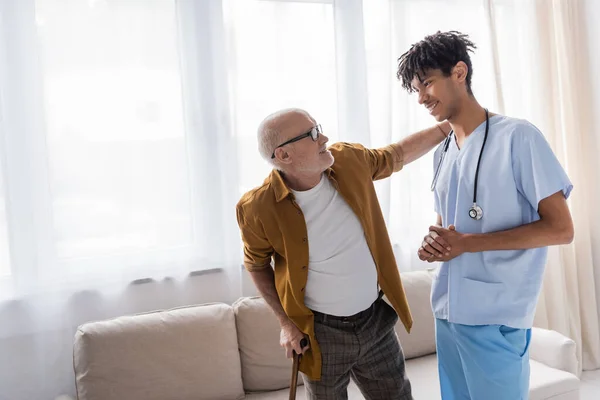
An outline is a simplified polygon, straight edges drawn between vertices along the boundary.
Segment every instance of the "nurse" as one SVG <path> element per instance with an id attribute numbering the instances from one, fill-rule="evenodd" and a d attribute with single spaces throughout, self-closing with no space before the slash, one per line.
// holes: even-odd
<path id="1" fill-rule="evenodd" d="M 456 32 L 438 32 L 413 45 L 399 60 L 398 77 L 406 90 L 418 93 L 418 100 L 437 121 L 449 120 L 452 130 L 434 154 L 434 177 L 432 185 L 437 221 L 430 229 L 418 251 L 419 259 L 431 262 L 440 261 L 441 265 L 432 287 L 431 301 L 436 323 L 436 338 L 442 399 L 527 399 L 529 384 L 529 346 L 535 309 L 542 282 L 547 255 L 547 246 L 570 243 L 573 238 L 573 224 L 566 201 L 573 187 L 569 179 L 540 131 L 528 121 L 491 113 L 477 102 L 471 88 L 472 66 L 469 54 L 476 47 L 466 35 Z"/>

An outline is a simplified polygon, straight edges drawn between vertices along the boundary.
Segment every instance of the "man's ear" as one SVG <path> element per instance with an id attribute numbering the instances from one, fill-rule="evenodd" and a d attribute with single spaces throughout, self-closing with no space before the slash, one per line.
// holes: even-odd
<path id="1" fill-rule="evenodd" d="M 467 65 L 463 61 L 459 61 L 453 68 L 452 70 L 452 74 L 456 81 L 460 83 L 462 83 L 466 81 L 467 75 L 469 70 Z"/>
<path id="2" fill-rule="evenodd" d="M 291 157 L 290 153 L 285 150 L 284 148 L 280 147 L 275 150 L 275 159 L 281 164 L 290 164 L 291 162 Z"/>

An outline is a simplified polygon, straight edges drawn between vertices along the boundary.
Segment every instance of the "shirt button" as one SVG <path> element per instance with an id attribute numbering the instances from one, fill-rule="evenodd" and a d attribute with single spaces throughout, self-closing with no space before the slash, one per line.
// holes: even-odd
<path id="1" fill-rule="evenodd" d="M 301 213 L 302 212 L 298 210 L 297 212 L 300 216 Z"/>
<path id="2" fill-rule="evenodd" d="M 302 240 L 303 242 L 307 242 L 307 238 L 303 238 Z"/>
<path id="3" fill-rule="evenodd" d="M 302 266 L 302 269 L 306 269 L 308 267 L 306 266 Z"/>
<path id="4" fill-rule="evenodd" d="M 305 287 L 301 288 L 301 292 L 303 292 L 305 288 L 303 288 Z"/>

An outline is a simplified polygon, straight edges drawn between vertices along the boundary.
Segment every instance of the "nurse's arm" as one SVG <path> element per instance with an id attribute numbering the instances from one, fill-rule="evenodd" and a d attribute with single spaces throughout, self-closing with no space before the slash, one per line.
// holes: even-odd
<path id="1" fill-rule="evenodd" d="M 402 156 L 402 164 L 406 165 L 418 159 L 438 145 L 447 137 L 451 129 L 450 125 L 446 120 L 444 122 L 412 134 L 404 138 L 397 142 L 390 145 L 395 151 L 395 153 Z"/>
<path id="2" fill-rule="evenodd" d="M 440 144 L 448 135 L 451 129 L 448 120 L 444 122 L 409 135 L 399 141 L 377 149 L 367 149 L 366 153 L 370 166 L 372 179 L 377 180 L 389 177 L 392 173 L 400 171 L 404 166 L 416 160 Z"/>
<path id="3" fill-rule="evenodd" d="M 540 220 L 511 229 L 483 234 L 465 234 L 461 241 L 465 252 L 476 252 L 498 250 L 515 250 L 535 248 L 572 243 L 574 231 L 571 215 L 565 198 L 561 190 L 539 202 L 538 209 Z"/>

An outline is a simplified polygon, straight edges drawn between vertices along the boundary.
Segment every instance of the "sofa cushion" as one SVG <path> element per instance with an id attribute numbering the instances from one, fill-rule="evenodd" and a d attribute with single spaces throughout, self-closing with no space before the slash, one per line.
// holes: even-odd
<path id="1" fill-rule="evenodd" d="M 530 360 L 530 400 L 540 400 L 560 398 L 571 399 L 577 399 L 578 395 L 579 381 L 576 376 L 561 370 L 554 369 L 535 361 Z M 437 357 L 436 354 L 409 360 L 406 364 L 407 374 L 410 380 L 413 391 L 413 397 L 416 399 L 425 399 L 432 400 L 441 399 L 440 390 L 438 369 L 437 368 Z"/>
<path id="2" fill-rule="evenodd" d="M 579 381 L 574 375 L 548 367 L 535 361 L 531 361 L 530 396 L 530 400 L 546 400 L 550 399 L 575 400 L 579 398 Z M 415 399 L 437 400 L 441 399 L 437 361 L 437 356 L 434 354 L 409 360 L 406 364 L 408 378 L 411 382 L 412 394 Z M 257 393 L 247 396 L 246 399 L 261 400 L 283 400 L 288 398 L 288 389 L 264 393 Z M 348 398 L 352 400 L 364 399 L 356 385 L 352 381 L 348 388 Z M 297 391 L 297 399 L 304 399 L 304 389 L 300 386 Z"/>
<path id="3" fill-rule="evenodd" d="M 425 356 L 412 359 L 406 362 L 406 367 L 407 375 L 410 380 L 414 399 L 419 399 L 436 400 L 441 399 L 439 380 L 439 375 L 437 367 L 437 358 L 436 354 Z"/>
<path id="4" fill-rule="evenodd" d="M 401 273 L 401 279 L 406 294 L 413 319 L 413 326 L 409 335 L 400 321 L 397 324 L 395 329 L 399 338 L 406 359 L 407 359 L 435 353 L 436 349 L 435 340 L 435 323 L 430 303 L 430 295 L 434 271 L 432 270 L 414 271 Z"/>
<path id="5" fill-rule="evenodd" d="M 281 390 L 268 392 L 256 393 L 252 393 L 247 395 L 245 399 L 248 400 L 285 400 L 289 399 L 289 389 L 283 389 Z M 348 386 L 348 399 L 351 400 L 360 399 L 364 399 L 360 391 L 354 382 L 351 380 Z M 297 388 L 296 397 L 298 399 L 306 399 L 306 392 L 304 386 L 300 386 Z"/>
<path id="6" fill-rule="evenodd" d="M 118 400 L 129 399 L 162 400 L 176 396 L 179 400 L 220 399 L 238 399 L 244 396 L 234 314 L 230 306 L 223 304 L 204 305 L 118 318 L 110 320 L 83 324 L 76 333 L 74 347 L 74 365 L 78 400 Z"/>
<path id="7" fill-rule="evenodd" d="M 561 395 L 566 398 L 571 398 L 578 399 L 580 381 L 575 375 L 561 370 L 555 369 L 534 360 L 530 360 L 531 375 L 530 378 L 530 400 L 555 399 Z"/>
<path id="8" fill-rule="evenodd" d="M 292 361 L 286 358 L 285 352 L 279 345 L 280 328 L 277 319 L 262 297 L 248 297 L 240 299 L 233 304 L 237 324 L 239 348 L 242 367 L 242 377 L 245 391 L 262 391 L 282 389 L 289 387 L 292 370 Z"/>

